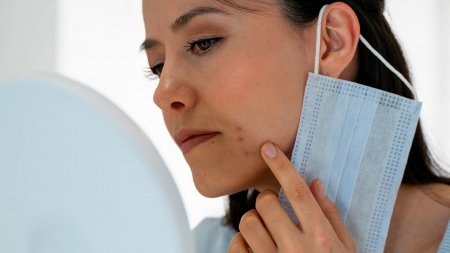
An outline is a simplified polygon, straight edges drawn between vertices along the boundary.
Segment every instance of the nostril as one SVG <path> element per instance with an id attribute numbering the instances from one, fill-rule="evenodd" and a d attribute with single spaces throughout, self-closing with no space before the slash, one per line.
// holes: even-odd
<path id="1" fill-rule="evenodd" d="M 183 103 L 179 102 L 172 102 L 171 104 L 171 108 L 176 109 L 180 109 L 184 107 L 185 105 Z"/>

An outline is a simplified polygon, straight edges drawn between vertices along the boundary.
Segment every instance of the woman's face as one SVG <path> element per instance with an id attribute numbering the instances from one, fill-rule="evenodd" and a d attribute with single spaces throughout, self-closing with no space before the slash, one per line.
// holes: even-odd
<path id="1" fill-rule="evenodd" d="M 245 6 L 250 3 L 258 12 L 241 11 L 212 0 L 144 0 L 143 7 L 147 39 L 145 43 L 149 66 L 157 72 L 162 70 L 159 83 L 154 95 L 154 101 L 162 110 L 167 128 L 182 151 L 191 169 L 195 185 L 202 195 L 213 197 L 230 194 L 250 188 L 276 190 L 280 187 L 260 156 L 260 146 L 268 140 L 276 144 L 289 155 L 293 147 L 298 125 L 307 73 L 313 68 L 314 28 L 294 28 L 283 19 L 275 1 L 239 1 Z"/>

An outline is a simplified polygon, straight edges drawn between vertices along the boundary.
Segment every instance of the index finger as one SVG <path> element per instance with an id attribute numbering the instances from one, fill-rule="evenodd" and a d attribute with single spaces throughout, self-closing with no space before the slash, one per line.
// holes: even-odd
<path id="1" fill-rule="evenodd" d="M 285 192 L 286 196 L 292 207 L 304 231 L 309 231 L 324 221 L 324 218 L 320 207 L 313 196 L 307 183 L 299 174 L 286 156 L 282 153 L 280 149 L 270 142 L 267 142 L 262 146 L 261 151 L 262 156 L 265 161 Z"/>

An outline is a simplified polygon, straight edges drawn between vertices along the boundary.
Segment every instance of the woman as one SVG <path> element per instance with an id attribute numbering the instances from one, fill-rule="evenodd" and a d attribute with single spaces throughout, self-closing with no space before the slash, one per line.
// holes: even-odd
<path id="1" fill-rule="evenodd" d="M 397 69 L 409 80 L 408 69 L 400 47 L 383 15 L 384 0 L 350 0 L 341 2 L 304 0 L 248 0 L 244 1 L 222 0 L 144 0 L 143 7 L 147 40 L 143 43 L 151 71 L 161 79 L 154 95 L 154 101 L 162 109 L 167 128 L 182 151 L 191 169 L 195 185 L 200 193 L 208 197 L 229 195 L 230 201 L 226 225 L 212 220 L 197 227 L 199 252 L 318 252 L 355 252 L 355 243 L 344 225 L 334 204 L 327 198 L 321 180 L 315 180 L 308 186 L 289 161 L 295 141 L 308 72 L 313 69 L 316 37 L 317 16 L 323 5 L 330 4 L 324 9 L 320 32 L 320 72 L 325 75 L 364 84 L 375 84 L 377 88 L 411 98 L 412 94 L 397 77 L 387 69 L 364 47 L 359 45 L 359 32 Z M 397 198 L 384 252 L 436 252 L 443 238 L 450 216 L 450 179 L 433 174 L 437 167 L 427 150 L 419 124 L 415 134 L 404 177 Z M 289 218 L 279 202 L 276 194 L 282 186 L 288 198 L 302 224 L 296 226 Z"/>

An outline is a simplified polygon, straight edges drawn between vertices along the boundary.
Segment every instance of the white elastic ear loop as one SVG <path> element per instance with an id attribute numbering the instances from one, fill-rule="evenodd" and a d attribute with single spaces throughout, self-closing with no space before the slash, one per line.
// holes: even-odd
<path id="1" fill-rule="evenodd" d="M 417 94 L 415 89 L 403 75 L 399 72 L 383 57 L 378 53 L 362 35 L 360 35 L 360 39 L 363 44 L 392 72 L 409 88 L 413 95 L 414 99 L 418 100 L 417 99 Z M 324 10 L 326 9 L 327 5 L 324 5 L 319 12 L 318 19 L 316 35 L 316 48 L 315 53 L 314 74 L 316 78 L 319 70 L 320 51 L 321 38 L 321 27 Z"/>
<path id="2" fill-rule="evenodd" d="M 363 44 L 379 59 L 382 63 L 400 79 L 410 90 L 413 94 L 414 99 L 418 100 L 417 99 L 416 89 L 415 91 L 415 89 L 407 79 L 390 64 L 378 51 L 374 49 L 366 39 L 361 35 L 360 34 L 360 39 Z"/>
<path id="3" fill-rule="evenodd" d="M 315 77 L 317 77 L 319 69 L 319 58 L 320 54 L 321 36 L 321 26 L 322 22 L 323 14 L 325 10 L 328 5 L 324 5 L 321 9 L 318 16 L 317 26 L 316 35 L 316 43 L 315 56 L 314 69 L 314 73 Z"/>

